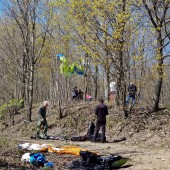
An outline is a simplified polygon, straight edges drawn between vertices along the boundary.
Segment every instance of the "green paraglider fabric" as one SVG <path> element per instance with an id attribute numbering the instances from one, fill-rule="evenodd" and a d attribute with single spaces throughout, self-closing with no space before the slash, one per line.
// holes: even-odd
<path id="1" fill-rule="evenodd" d="M 60 60 L 62 62 L 60 66 L 60 72 L 65 75 L 68 76 L 72 75 L 73 74 L 78 74 L 78 71 L 82 73 L 80 74 L 82 74 L 84 70 L 83 66 L 79 65 L 77 62 L 73 62 L 73 63 L 69 65 L 68 62 L 68 61 L 65 57 L 61 57 Z"/>

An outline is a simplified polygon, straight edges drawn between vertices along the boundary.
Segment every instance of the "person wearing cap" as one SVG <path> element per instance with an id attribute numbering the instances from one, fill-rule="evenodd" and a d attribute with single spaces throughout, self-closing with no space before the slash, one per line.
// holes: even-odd
<path id="1" fill-rule="evenodd" d="M 129 93 L 126 99 L 126 104 L 129 103 L 130 99 L 132 99 L 132 105 L 134 105 L 136 101 L 136 95 L 137 89 L 136 85 L 135 85 L 131 82 L 128 87 L 128 93 Z"/>
<path id="2" fill-rule="evenodd" d="M 98 135 L 99 130 L 100 132 L 100 127 L 102 131 L 101 140 L 102 143 L 106 142 L 106 138 L 105 134 L 106 128 L 106 117 L 108 114 L 108 109 L 106 105 L 104 103 L 104 99 L 100 99 L 99 101 L 100 103 L 96 106 L 95 111 L 96 116 L 97 114 L 97 118 L 94 134 L 94 140 L 95 142 Z"/>
<path id="3" fill-rule="evenodd" d="M 49 104 L 47 101 L 44 101 L 43 104 L 42 108 L 41 106 L 38 113 L 38 121 L 36 134 L 36 138 L 41 138 L 40 135 L 40 131 L 42 127 L 43 130 L 43 138 L 46 139 L 47 139 L 47 129 L 48 127 L 46 117 L 46 110 Z"/>

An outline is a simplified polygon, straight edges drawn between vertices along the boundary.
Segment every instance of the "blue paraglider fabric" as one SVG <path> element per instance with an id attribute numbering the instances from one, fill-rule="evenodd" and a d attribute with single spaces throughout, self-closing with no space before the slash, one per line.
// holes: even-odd
<path id="1" fill-rule="evenodd" d="M 44 164 L 45 167 L 49 167 L 53 168 L 55 165 L 53 162 L 48 162 Z"/>
<path id="2" fill-rule="evenodd" d="M 34 154 L 30 154 L 30 162 L 32 165 L 37 166 L 43 165 L 47 162 L 45 156 L 43 154 L 39 153 L 32 153 Z"/>
<path id="3" fill-rule="evenodd" d="M 75 72 L 80 75 L 84 75 L 84 72 L 80 70 L 75 66 L 74 68 L 74 72 Z"/>
<path id="4" fill-rule="evenodd" d="M 60 53 L 56 55 L 58 56 L 57 57 L 60 59 L 62 57 L 64 57 L 64 54 Z"/>

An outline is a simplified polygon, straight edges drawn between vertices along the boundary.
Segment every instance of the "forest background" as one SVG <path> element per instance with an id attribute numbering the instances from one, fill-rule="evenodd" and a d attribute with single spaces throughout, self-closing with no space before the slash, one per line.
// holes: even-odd
<path id="1" fill-rule="evenodd" d="M 158 111 L 161 107 L 165 107 L 169 105 L 170 95 L 170 66 L 170 0 L 88 0 L 84 1 L 70 0 L 11 0 L 5 1 L 1 0 L 0 21 L 0 89 L 1 93 L 0 98 L 0 114 L 2 116 L 8 112 L 12 113 L 18 106 L 22 106 L 26 109 L 27 119 L 31 122 L 33 104 L 41 102 L 45 100 L 49 100 L 51 108 L 55 107 L 59 108 L 59 118 L 63 118 L 61 107 L 71 100 L 71 91 L 73 87 L 77 86 L 84 92 L 84 96 L 91 95 L 95 101 L 102 96 L 109 100 L 110 82 L 115 81 L 117 85 L 117 96 L 115 105 L 120 106 L 126 113 L 125 101 L 127 93 L 127 87 L 130 82 L 134 82 L 138 88 L 137 99 L 148 106 L 152 107 L 152 111 Z M 61 73 L 60 66 L 61 62 L 56 55 L 61 53 L 62 52 L 70 64 L 76 61 L 80 65 L 84 64 L 84 76 L 74 74 L 69 76 Z"/>

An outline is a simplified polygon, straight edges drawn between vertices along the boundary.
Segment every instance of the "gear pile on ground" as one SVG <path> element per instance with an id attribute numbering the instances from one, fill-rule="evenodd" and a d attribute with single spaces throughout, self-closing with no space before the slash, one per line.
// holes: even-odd
<path id="1" fill-rule="evenodd" d="M 73 161 L 67 168 L 71 170 L 71 169 L 92 170 L 104 170 L 109 169 L 109 170 L 117 168 L 121 168 L 128 160 L 128 158 L 124 158 L 119 155 L 101 156 L 91 152 L 85 151 L 80 151 L 80 153 L 81 159 L 79 160 Z"/>

